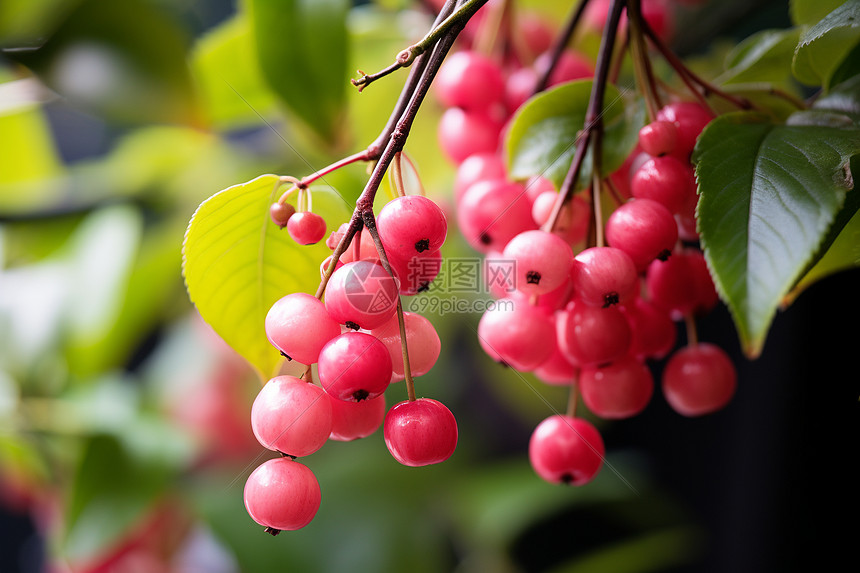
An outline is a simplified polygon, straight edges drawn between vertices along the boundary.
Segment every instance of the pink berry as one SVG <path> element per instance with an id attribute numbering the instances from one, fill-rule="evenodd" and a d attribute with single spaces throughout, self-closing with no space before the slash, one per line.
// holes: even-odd
<path id="1" fill-rule="evenodd" d="M 511 72 L 506 79 L 505 92 L 505 102 L 509 114 L 513 114 L 530 98 L 534 95 L 535 89 L 538 79 L 538 73 L 533 67 L 522 67 Z"/>
<path id="2" fill-rule="evenodd" d="M 291 359 L 307 365 L 316 363 L 320 351 L 325 344 L 341 332 L 340 325 L 329 314 L 324 304 L 312 295 L 305 293 L 292 293 L 276 301 L 268 312 L 265 321 L 265 329 L 268 339 L 274 347 Z"/>
<path id="3" fill-rule="evenodd" d="M 408 195 L 393 199 L 382 207 L 377 218 L 377 226 L 380 238 L 387 252 L 403 260 L 408 260 L 413 256 L 426 251 L 433 252 L 440 249 L 445 240 L 447 232 L 447 223 L 445 215 L 442 210 L 433 200 L 421 195 Z"/>
<path id="4" fill-rule="evenodd" d="M 246 509 L 254 521 L 276 532 L 302 529 L 313 520 L 321 504 L 321 492 L 319 484 L 314 474 L 307 466 L 287 458 L 275 458 L 267 461 L 256 468 L 247 479 L 244 490 L 244 501 Z"/>
<path id="5" fill-rule="evenodd" d="M 300 244 L 305 245 L 315 244 L 322 240 L 325 236 L 326 230 L 326 224 L 324 219 L 317 214 L 307 211 L 294 213 L 289 219 L 287 223 L 287 229 L 293 240 Z"/>
<path id="6" fill-rule="evenodd" d="M 497 304 L 485 311 L 478 324 L 478 340 L 485 352 L 494 360 L 505 364 L 521 372 L 531 371 L 541 365 L 552 353 L 555 333 L 553 321 L 544 310 L 512 299 L 500 299 Z"/>
<path id="7" fill-rule="evenodd" d="M 619 308 L 627 319 L 630 325 L 632 336 L 629 353 L 641 360 L 648 359 L 662 359 L 674 348 L 677 337 L 676 325 L 668 313 L 654 305 L 646 299 L 640 297 L 630 303 Z"/>
<path id="8" fill-rule="evenodd" d="M 655 260 L 647 269 L 645 282 L 648 295 L 653 304 L 669 312 L 673 319 L 680 319 L 683 315 L 698 311 L 707 311 L 717 303 L 717 294 L 701 251 L 695 248 L 686 248 L 681 250 L 677 250 L 665 261 Z"/>
<path id="9" fill-rule="evenodd" d="M 687 164 L 699 135 L 709 122 L 715 117 L 713 113 L 696 102 L 672 102 L 659 109 L 656 120 L 674 123 L 677 129 L 677 143 L 673 154 Z"/>
<path id="10" fill-rule="evenodd" d="M 620 358 L 628 353 L 632 336 L 629 324 L 617 306 L 602 308 L 587 304 L 575 298 L 564 310 L 559 312 L 556 317 L 556 326 L 559 347 L 572 362 L 585 366 L 611 362 Z"/>
<path id="11" fill-rule="evenodd" d="M 735 367 L 726 353 L 718 346 L 708 343 L 700 343 L 676 351 L 669 359 L 664 368 L 662 378 L 662 387 L 665 398 L 673 409 L 682 415 L 690 417 L 699 416 L 717 411 L 725 407 L 734 395 L 737 383 Z"/>
<path id="12" fill-rule="evenodd" d="M 270 217 L 275 224 L 282 228 L 286 226 L 290 218 L 295 213 L 295 209 L 290 203 L 284 203 L 274 202 L 270 207 Z"/>
<path id="13" fill-rule="evenodd" d="M 418 377 L 428 373 L 434 366 L 441 352 L 441 344 L 437 331 L 429 320 L 420 314 L 409 312 L 403 312 L 404 322 L 411 375 Z M 405 379 L 405 373 L 398 316 L 396 314 L 383 325 L 370 331 L 387 348 L 392 366 L 391 382 L 399 381 Z"/>
<path id="14" fill-rule="evenodd" d="M 321 279 L 324 277 L 332 261 L 333 255 L 328 255 L 330 256 L 326 257 L 320 265 L 320 273 Z M 339 259 L 335 264 L 335 270 L 343 266 L 344 263 Z"/>
<path id="15" fill-rule="evenodd" d="M 583 55 L 577 52 L 570 50 L 565 50 L 561 55 L 553 70 L 550 75 L 547 87 L 553 86 L 570 81 L 580 79 L 589 78 L 593 76 L 594 70 L 593 64 Z M 540 73 L 548 67 L 551 55 L 549 52 L 545 52 L 537 57 L 534 64 L 535 69 Z"/>
<path id="16" fill-rule="evenodd" d="M 322 388 L 295 377 L 284 375 L 273 378 L 266 383 L 255 398 L 251 412 L 251 424 L 253 432 L 260 444 L 271 450 L 296 457 L 306 456 L 319 450 L 326 442 L 331 432 L 332 416 L 331 407 Z"/>
<path id="17" fill-rule="evenodd" d="M 664 259 L 669 256 L 678 239 L 678 225 L 672 213 L 663 205 L 650 199 L 634 199 L 626 202 L 613 211 L 606 223 L 605 228 L 606 239 L 608 244 L 625 252 L 630 256 L 638 272 L 643 272 L 656 257 Z"/>
<path id="18" fill-rule="evenodd" d="M 596 428 L 586 420 L 563 415 L 554 415 L 543 420 L 533 431 L 529 443 L 529 459 L 533 469 L 541 478 L 550 483 L 580 486 L 589 482 L 597 475 L 603 464 L 605 448 L 602 438 Z"/>
<path id="19" fill-rule="evenodd" d="M 660 156 L 672 153 L 676 147 L 678 135 L 676 125 L 669 121 L 664 121 L 656 120 L 640 128 L 638 140 L 642 150 L 652 156 Z"/>
<path id="20" fill-rule="evenodd" d="M 483 109 L 501 101 L 504 94 L 504 79 L 500 67 L 490 58 L 478 52 L 464 50 L 450 54 L 441 66 L 433 83 L 433 88 L 442 106 L 470 109 Z"/>
<path id="21" fill-rule="evenodd" d="M 569 244 L 556 235 L 540 230 L 531 230 L 522 232 L 510 240 L 503 250 L 503 257 L 512 261 L 515 265 L 515 285 L 518 291 L 528 294 L 545 294 L 559 287 L 569 278 L 573 261 L 573 253 Z"/>
<path id="22" fill-rule="evenodd" d="M 578 373 L 579 369 L 561 350 L 556 343 L 549 358 L 534 370 L 534 375 L 543 382 L 550 385 L 555 385 L 568 386 L 572 384 Z"/>
<path id="23" fill-rule="evenodd" d="M 404 295 L 411 296 L 428 290 L 442 268 L 442 258 L 441 251 L 424 251 L 413 255 L 408 260 L 404 260 L 392 254 L 389 258 L 389 262 L 399 283 L 399 292 Z"/>
<path id="24" fill-rule="evenodd" d="M 319 380 L 324 390 L 334 398 L 347 401 L 360 401 L 374 398 L 382 394 L 388 386 L 392 375 L 392 367 L 390 355 L 385 345 L 374 336 L 363 332 L 347 331 L 328 342 L 320 353 L 318 367 Z"/>
<path id="25" fill-rule="evenodd" d="M 555 228 L 553 232 L 565 240 L 568 244 L 575 245 L 585 240 L 591 219 L 591 210 L 589 202 L 580 194 L 575 194 L 570 202 L 562 207 Z M 535 198 L 532 207 L 532 215 L 536 224 L 541 227 L 549 221 L 559 194 L 553 190 L 543 192 Z"/>
<path id="26" fill-rule="evenodd" d="M 385 416 L 386 408 L 385 396 L 381 396 L 359 402 L 353 402 L 336 399 L 329 396 L 332 408 L 332 429 L 329 439 L 336 441 L 351 441 L 369 436 L 375 432 L 381 426 Z"/>
<path id="27" fill-rule="evenodd" d="M 416 467 L 440 463 L 448 459 L 455 451 L 458 439 L 458 429 L 455 417 L 448 408 L 436 400 L 427 398 L 420 398 L 412 401 L 404 401 L 394 405 L 387 413 L 383 425 L 383 436 L 388 450 L 397 461 L 406 466 Z"/>
<path id="28" fill-rule="evenodd" d="M 635 358 L 627 356 L 609 364 L 597 366 L 589 366 L 582 369 L 579 381 L 579 386 L 584 403 L 593 414 L 605 419 L 622 419 L 634 416 L 643 411 L 649 402 L 653 393 L 654 383 L 650 368 Z"/>
<path id="29" fill-rule="evenodd" d="M 471 155 L 479 153 L 493 153 L 497 151 L 503 126 L 502 122 L 481 111 L 468 111 L 456 107 L 452 107 L 443 112 L 439 120 L 437 131 L 437 136 L 440 147 L 447 158 L 455 164 L 459 164 Z"/>
<path id="30" fill-rule="evenodd" d="M 503 158 L 497 153 L 484 152 L 471 155 L 462 161 L 457 168 L 454 181 L 455 201 L 458 204 L 470 186 L 480 181 L 506 178 L 506 169 Z"/>
<path id="31" fill-rule="evenodd" d="M 531 204 L 522 184 L 503 180 L 485 180 L 472 185 L 462 199 L 457 212 L 458 226 L 465 239 L 475 250 L 484 253 L 494 250 L 501 252 L 509 240 L 521 232 L 537 228 L 531 216 Z"/>
<path id="32" fill-rule="evenodd" d="M 668 155 L 652 158 L 643 163 L 633 175 L 631 182 L 631 196 L 638 198 L 651 199 L 662 204 L 673 214 L 681 212 L 688 201 L 697 194 L 697 184 L 692 166 L 682 162 L 674 156 Z"/>
<path id="33" fill-rule="evenodd" d="M 332 319 L 353 329 L 361 328 L 368 330 L 382 325 L 395 313 L 399 290 L 398 282 L 378 263 L 367 260 L 362 260 L 346 263 L 332 274 L 325 291 L 325 307 Z"/>
<path id="34" fill-rule="evenodd" d="M 639 287 L 639 278 L 634 262 L 628 254 L 620 249 L 612 247 L 592 247 L 582 251 L 575 256 L 572 273 L 573 286 L 577 297 L 589 305 L 604 307 L 629 301 L 637 296 Z"/>

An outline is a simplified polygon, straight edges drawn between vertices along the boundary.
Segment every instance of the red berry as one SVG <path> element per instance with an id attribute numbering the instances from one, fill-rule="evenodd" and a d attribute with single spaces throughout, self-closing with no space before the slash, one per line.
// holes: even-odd
<path id="1" fill-rule="evenodd" d="M 735 368 L 728 355 L 718 346 L 708 343 L 701 343 L 676 351 L 668 360 L 663 370 L 662 381 L 663 392 L 671 407 L 680 414 L 691 417 L 699 416 L 717 411 L 726 406 L 733 396 L 736 388 L 737 378 Z"/>
<path id="2" fill-rule="evenodd" d="M 399 289 L 397 282 L 379 263 L 367 260 L 348 262 L 333 272 L 325 291 L 325 307 L 332 319 L 352 328 L 372 329 L 384 324 L 396 311 Z"/>
<path id="3" fill-rule="evenodd" d="M 698 136 L 708 123 L 715 117 L 713 113 L 696 102 L 674 102 L 664 106 L 657 114 L 657 120 L 674 123 L 677 129 L 677 144 L 673 154 L 687 163 L 694 147 Z"/>
<path id="4" fill-rule="evenodd" d="M 639 287 L 638 273 L 634 262 L 626 252 L 614 247 L 592 247 L 582 251 L 575 256 L 571 275 L 576 296 L 589 305 L 605 307 L 631 300 L 637 296 Z"/>
<path id="5" fill-rule="evenodd" d="M 332 418 L 331 407 L 322 388 L 295 377 L 285 375 L 273 378 L 266 383 L 255 398 L 251 412 L 251 424 L 253 432 L 260 444 L 271 450 L 296 457 L 307 456 L 319 450 L 326 442 L 331 432 Z"/>
<path id="6" fill-rule="evenodd" d="M 375 432 L 382 424 L 386 410 L 386 404 L 384 396 L 357 402 L 351 402 L 329 397 L 332 408 L 332 429 L 329 439 L 337 441 L 351 441 L 369 436 Z"/>
<path id="7" fill-rule="evenodd" d="M 292 293 L 276 301 L 268 312 L 265 321 L 265 332 L 272 345 L 291 359 L 307 365 L 316 363 L 321 349 L 330 340 L 341 333 L 340 325 L 329 314 L 324 304 L 314 296 L 306 293 Z"/>
<path id="8" fill-rule="evenodd" d="M 348 331 L 334 338 L 325 345 L 320 353 L 318 365 L 319 380 L 324 390 L 332 397 L 346 401 L 359 401 L 376 398 L 386 390 L 392 377 L 392 367 L 391 358 L 385 345 L 374 336 L 363 332 Z"/>
<path id="9" fill-rule="evenodd" d="M 478 337 L 480 345 L 491 358 L 522 372 L 530 371 L 541 365 L 552 353 L 555 333 L 553 321 L 545 310 L 530 305 L 513 299 L 500 299 L 497 304 L 484 312 L 478 324 Z"/>
<path id="10" fill-rule="evenodd" d="M 458 204 L 470 186 L 482 180 L 505 179 L 506 171 L 504 160 L 497 153 L 484 152 L 471 155 L 462 161 L 457 168 L 454 181 L 455 201 Z"/>
<path id="11" fill-rule="evenodd" d="M 662 204 L 673 214 L 681 212 L 689 200 L 697 195 L 697 185 L 692 165 L 683 163 L 674 156 L 667 155 L 649 159 L 636 170 L 631 180 L 631 193 L 633 197 L 651 199 Z"/>
<path id="12" fill-rule="evenodd" d="M 322 240 L 325 236 L 326 230 L 326 224 L 324 219 L 317 214 L 307 211 L 294 213 L 287 222 L 287 229 L 293 240 L 300 244 L 305 245 L 315 244 Z"/>
<path id="13" fill-rule="evenodd" d="M 523 231 L 509 241 L 502 253 L 503 258 L 512 261 L 515 266 L 515 274 L 514 281 L 516 289 L 527 294 L 545 294 L 559 287 L 569 279 L 573 262 L 573 253 L 569 244 L 557 235 L 540 230 Z"/>
<path id="14" fill-rule="evenodd" d="M 602 467 L 605 453 L 605 448 L 602 438 L 596 428 L 586 420 L 563 415 L 555 415 L 545 419 L 534 429 L 529 442 L 529 460 L 535 472 L 547 482 L 556 484 L 561 483 L 578 486 L 584 485 L 592 480 Z"/>
<path id="15" fill-rule="evenodd" d="M 462 199 L 457 212 L 458 226 L 466 241 L 477 251 L 487 253 L 493 250 L 501 252 L 510 239 L 524 231 L 537 228 L 531 216 L 531 204 L 522 184 L 498 179 L 481 181 L 472 185 Z"/>
<path id="16" fill-rule="evenodd" d="M 448 459 L 455 451 L 458 439 L 458 430 L 455 417 L 448 408 L 438 401 L 427 398 L 421 398 L 411 401 L 403 401 L 390 408 L 383 423 L 383 436 L 388 450 L 397 461 L 404 465 L 414 467 L 440 463 Z"/>
<path id="17" fill-rule="evenodd" d="M 307 466 L 287 458 L 275 458 L 267 461 L 256 468 L 247 479 L 244 490 L 244 503 L 249 515 L 259 524 L 276 531 L 301 529 L 311 522 L 319 509 L 321 501 L 321 493 L 318 481 L 313 473 Z"/>
<path id="18" fill-rule="evenodd" d="M 441 344 L 437 331 L 429 320 L 420 314 L 405 311 L 403 315 L 409 356 L 410 371 L 413 376 L 421 376 L 429 372 L 435 364 L 441 352 Z M 392 367 L 391 382 L 399 381 L 405 379 L 405 373 L 399 324 L 399 320 L 396 314 L 388 322 L 371 331 L 387 349 L 390 356 Z"/>
<path id="19" fill-rule="evenodd" d="M 459 164 L 471 155 L 479 153 L 495 153 L 499 147 L 500 135 L 503 127 L 503 123 L 482 111 L 468 111 L 456 107 L 452 107 L 443 112 L 439 120 L 437 131 L 438 141 L 441 149 L 447 158 L 455 164 Z"/>
<path id="20" fill-rule="evenodd" d="M 640 297 L 630 303 L 619 308 L 627 319 L 630 325 L 632 336 L 629 353 L 640 360 L 652 358 L 657 359 L 663 358 L 674 348 L 677 337 L 676 325 L 668 313 L 654 305 L 646 299 Z"/>
<path id="21" fill-rule="evenodd" d="M 604 419 L 624 419 L 639 414 L 648 404 L 653 393 L 654 383 L 650 368 L 632 356 L 628 356 L 606 365 L 584 367 L 580 373 L 579 385 L 583 401 L 592 413 Z"/>
<path id="22" fill-rule="evenodd" d="M 442 106 L 481 110 L 502 100 L 505 82 L 500 67 L 490 58 L 478 52 L 463 50 L 449 55 L 441 66 L 433 83 L 433 87 Z"/>
<path id="23" fill-rule="evenodd" d="M 673 122 L 667 121 L 656 120 L 640 128 L 638 140 L 642 150 L 652 156 L 660 156 L 672 153 L 677 146 L 678 134 L 677 126 Z"/>
<path id="24" fill-rule="evenodd" d="M 377 226 L 380 238 L 387 252 L 403 260 L 408 260 L 413 256 L 427 251 L 432 252 L 439 250 L 444 242 L 447 234 L 447 223 L 444 211 L 432 200 L 422 195 L 408 195 L 393 199 L 382 207 L 377 218 Z"/>
<path id="25" fill-rule="evenodd" d="M 644 271 L 653 260 L 669 256 L 678 239 L 678 225 L 672 213 L 661 204 L 649 199 L 633 199 L 619 206 L 609 217 L 605 226 L 606 239 L 608 244 L 629 254 L 638 272 Z"/>
<path id="26" fill-rule="evenodd" d="M 605 308 L 596 307 L 575 299 L 563 310 L 556 315 L 556 326 L 559 347 L 571 361 L 582 366 L 606 363 L 619 359 L 628 353 L 632 336 L 629 324 L 616 305 Z"/>

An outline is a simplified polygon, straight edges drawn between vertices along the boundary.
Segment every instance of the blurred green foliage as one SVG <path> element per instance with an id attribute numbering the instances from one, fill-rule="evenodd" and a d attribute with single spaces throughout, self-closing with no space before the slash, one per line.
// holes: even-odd
<path id="1" fill-rule="evenodd" d="M 554 534 L 555 546 L 532 549 L 551 562 L 545 571 L 661 571 L 695 558 L 700 538 L 682 509 L 649 481 L 647 464 L 624 452 L 610 452 L 607 469 L 585 490 L 548 486 L 532 473 L 521 443 L 508 443 L 566 402 L 566 392 L 497 366 L 481 354 L 474 337 L 478 315 L 429 315 L 444 342 L 438 367 L 418 382 L 420 392 L 448 401 L 462 423 L 459 452 L 443 466 L 418 469 L 400 467 L 387 453 L 379 433 L 354 444 L 332 443 L 307 459 L 323 488 L 323 507 L 310 527 L 271 539 L 245 514 L 241 491 L 246 475 L 267 455 L 251 436 L 247 412 L 261 381 L 252 368 L 200 321 L 186 293 L 180 271 L 183 234 L 198 205 L 216 192 L 268 173 L 300 177 L 372 142 L 384 125 L 406 73 L 377 82 L 360 94 L 348 84 L 353 70 L 381 70 L 401 48 L 423 36 L 432 20 L 419 4 L 393 0 L 351 7 L 342 2 L 169 2 L 162 0 L 13 0 L 0 3 L 0 286 L 0 497 L 6 506 L 32 515 L 53 571 L 95 571 L 133 556 L 154 571 L 187 571 L 190 563 L 209 563 L 207 571 L 517 572 L 523 570 L 513 549 L 537 527 L 561 518 L 582 530 L 599 520 L 602 539 Z M 453 169 L 439 153 L 434 134 L 440 108 L 428 98 L 406 146 L 428 194 L 450 204 Z M 326 183 L 349 204 L 359 195 L 366 178 L 365 166 L 353 166 L 327 178 Z M 566 16 L 568 3 L 527 1 L 520 4 L 558 24 Z M 454 233 L 445 248 L 448 255 L 475 256 Z M 238 302 L 225 295 L 216 301 L 227 314 Z M 390 401 L 405 399 L 403 386 L 392 386 Z M 230 219 L 221 221 L 211 232 L 230 232 Z M 283 260 L 285 271 L 297 271 L 296 261 Z M 288 4 L 298 22 L 279 12 Z M 300 268 L 314 282 L 317 268 Z M 580 39 L 593 49 L 594 37 Z"/>

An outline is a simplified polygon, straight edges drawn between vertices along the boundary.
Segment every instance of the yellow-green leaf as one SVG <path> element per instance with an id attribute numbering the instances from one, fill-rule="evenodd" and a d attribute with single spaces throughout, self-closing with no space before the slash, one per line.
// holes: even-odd
<path id="1" fill-rule="evenodd" d="M 270 204 L 277 198 L 274 190 L 279 176 L 268 174 L 223 190 L 203 202 L 192 217 L 186 232 L 183 248 L 183 272 L 189 297 L 202 317 L 232 348 L 252 365 L 264 381 L 277 372 L 283 359 L 278 351 L 269 343 L 264 330 L 265 317 L 272 304 L 281 297 L 294 292 L 314 293 L 320 281 L 319 265 L 331 253 L 324 243 L 307 246 L 296 244 L 285 230 L 271 222 L 268 212 Z M 313 210 L 325 218 L 329 230 L 334 229 L 349 217 L 349 205 L 333 190 L 322 187 L 313 189 Z"/>

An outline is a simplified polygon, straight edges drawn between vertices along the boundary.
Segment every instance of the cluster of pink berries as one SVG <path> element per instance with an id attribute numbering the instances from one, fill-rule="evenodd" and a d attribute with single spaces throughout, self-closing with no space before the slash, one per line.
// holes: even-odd
<path id="1" fill-rule="evenodd" d="M 440 340 L 434 326 L 421 314 L 402 312 L 409 362 L 404 361 L 398 304 L 400 294 L 414 294 L 435 277 L 425 260 L 437 260 L 447 233 L 447 222 L 441 209 L 431 200 L 418 194 L 397 197 L 381 209 L 375 224 L 395 277 L 387 272 L 366 228 L 341 256 L 324 289 L 324 300 L 302 292 L 288 294 L 274 303 L 264 320 L 268 341 L 285 357 L 308 367 L 305 379 L 282 374 L 266 382 L 254 401 L 251 413 L 252 431 L 261 445 L 282 455 L 261 464 L 247 479 L 244 496 L 246 508 L 253 519 L 273 533 L 302 528 L 313 519 L 322 501 L 319 484 L 312 470 L 295 459 L 318 451 L 329 440 L 350 441 L 370 436 L 382 425 L 385 444 L 395 460 L 410 467 L 439 463 L 453 455 L 458 439 L 457 423 L 451 411 L 439 401 L 427 398 L 409 399 L 387 408 L 384 394 L 390 383 L 429 372 L 440 354 Z M 329 245 L 337 246 L 347 229 L 347 223 L 329 237 Z M 319 384 L 314 384 L 311 366 L 315 365 Z M 331 256 L 323 263 L 323 272 L 331 261 Z"/>
<path id="2" fill-rule="evenodd" d="M 736 383 L 735 369 L 727 354 L 717 346 L 692 340 L 676 351 L 676 322 L 708 312 L 719 301 L 695 232 L 696 182 L 690 158 L 697 136 L 714 115 L 696 103 L 676 102 L 665 105 L 655 120 L 641 129 L 638 148 L 613 178 L 617 204 L 604 223 L 606 245 L 585 247 L 593 215 L 590 193 L 579 191 L 568 203 L 558 207 L 559 193 L 550 182 L 540 176 L 524 182 L 508 179 L 498 140 L 449 155 L 456 164 L 455 189 L 458 227 L 469 244 L 485 256 L 485 279 L 492 295 L 507 304 L 496 304 L 484 313 L 478 325 L 479 344 L 492 359 L 521 372 L 530 372 L 547 384 L 572 386 L 592 414 L 605 419 L 624 419 L 642 412 L 652 398 L 655 384 L 648 361 L 668 358 L 662 377 L 662 392 L 672 408 L 685 416 L 696 416 L 719 410 L 732 398 Z M 587 420 L 570 415 L 553 415 L 537 425 L 530 440 L 529 457 L 535 472 L 549 482 L 580 485 L 592 480 L 602 465 L 604 446 L 597 430 Z M 451 149 L 441 131 L 440 140 L 443 149 Z M 471 72 L 469 82 L 480 74 Z"/>

